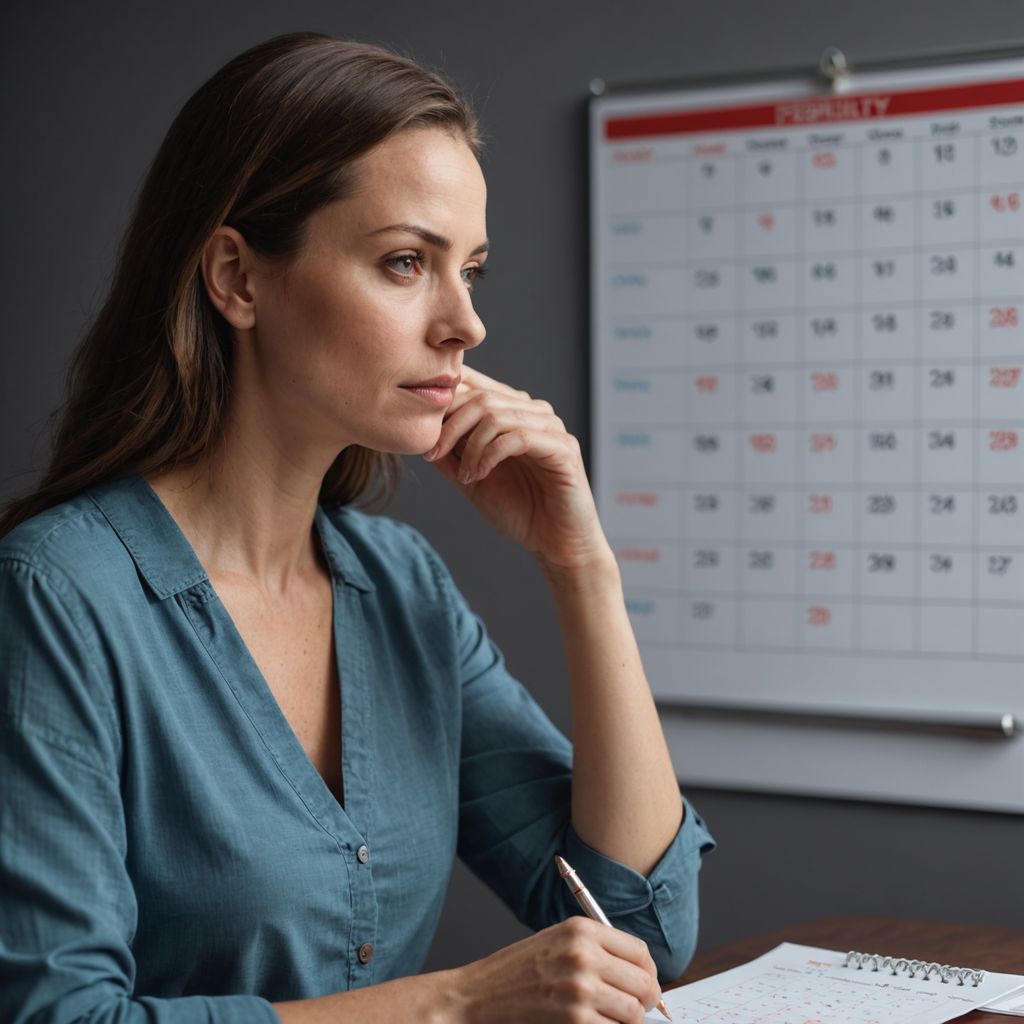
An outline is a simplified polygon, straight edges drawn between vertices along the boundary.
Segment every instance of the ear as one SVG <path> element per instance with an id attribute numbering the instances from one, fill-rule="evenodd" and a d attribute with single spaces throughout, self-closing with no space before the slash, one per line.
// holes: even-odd
<path id="1" fill-rule="evenodd" d="M 236 230 L 223 224 L 212 235 L 204 248 L 201 265 L 204 282 L 210 300 L 231 326 L 237 329 L 249 329 L 255 325 L 255 306 L 249 279 L 252 267 L 252 253 L 242 235 Z"/>

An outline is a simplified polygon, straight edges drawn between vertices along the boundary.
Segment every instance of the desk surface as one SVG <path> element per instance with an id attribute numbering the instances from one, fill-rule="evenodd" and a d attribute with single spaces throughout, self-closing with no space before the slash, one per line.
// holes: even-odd
<path id="1" fill-rule="evenodd" d="M 685 983 L 698 980 L 742 964 L 766 952 L 785 941 L 842 951 L 855 950 L 948 963 L 1005 973 L 1024 974 L 1024 932 L 1015 929 L 858 915 L 844 915 L 814 920 L 736 942 L 696 956 L 679 983 Z M 1019 1018 L 976 1011 L 961 1019 L 970 1024 L 1009 1024 Z"/>

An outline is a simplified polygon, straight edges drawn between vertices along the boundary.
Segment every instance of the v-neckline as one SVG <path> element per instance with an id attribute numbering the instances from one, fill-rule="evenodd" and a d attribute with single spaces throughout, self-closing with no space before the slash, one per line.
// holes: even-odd
<path id="1" fill-rule="evenodd" d="M 359 842 L 363 841 L 369 829 L 368 803 L 359 798 L 359 764 L 369 762 L 369 746 L 353 727 L 368 716 L 360 704 L 373 695 L 367 686 L 360 684 L 359 662 L 365 663 L 361 608 L 358 604 L 359 595 L 337 578 L 328 553 L 321 521 L 322 512 L 318 509 L 315 525 L 328 567 L 332 593 L 332 634 L 335 668 L 339 690 L 341 775 L 346 803 L 340 803 L 308 755 L 225 605 L 208 578 L 206 582 L 213 605 L 225 624 L 224 630 L 218 630 L 219 648 L 234 648 L 234 656 L 229 659 L 239 680 L 245 684 L 236 688 L 236 696 L 293 788 L 320 823 L 339 838 L 353 839 L 352 832 L 357 833 Z"/>
<path id="2" fill-rule="evenodd" d="M 326 612 L 330 643 L 328 677 L 313 683 L 313 692 L 306 695 L 278 690 L 284 676 L 273 685 L 264 665 L 256 656 L 252 641 L 258 639 L 262 626 L 250 622 L 246 631 L 239 627 L 239 621 L 246 621 L 247 610 L 244 603 L 238 604 L 234 592 L 230 605 L 224 595 L 232 591 L 219 589 L 221 583 L 210 574 L 210 584 L 266 686 L 270 691 L 288 727 L 336 802 L 344 809 L 345 783 L 342 758 L 343 731 L 339 653 L 340 641 L 336 631 L 334 609 L 335 597 L 334 582 L 323 542 L 314 526 L 313 530 L 317 578 L 311 606 L 318 618 Z M 332 742 L 325 752 L 331 756 L 316 755 L 317 736 L 310 737 L 314 750 L 313 754 L 303 741 L 294 720 L 297 710 L 300 717 L 305 704 L 317 706 L 317 715 L 324 711 L 328 720 L 320 725 L 332 734 Z M 301 688 L 305 680 L 297 673 L 289 677 L 296 679 Z M 325 670 L 322 664 L 313 673 Z"/>
<path id="3" fill-rule="evenodd" d="M 282 775 L 320 825 L 346 845 L 364 843 L 371 827 L 373 780 L 373 745 L 368 734 L 373 718 L 373 692 L 367 681 L 368 648 L 361 589 L 347 581 L 340 572 L 340 557 L 331 541 L 336 530 L 321 506 L 317 507 L 313 524 L 328 570 L 332 593 L 332 638 L 335 668 L 339 689 L 341 765 L 345 804 L 341 805 L 306 752 L 188 538 L 153 487 L 141 475 L 133 478 L 141 484 L 145 504 L 156 503 L 148 515 L 157 537 L 147 537 L 145 542 L 171 544 L 175 558 L 193 563 L 186 577 L 195 583 L 178 592 L 195 631 Z M 141 542 L 125 527 L 123 537 L 139 562 Z"/>

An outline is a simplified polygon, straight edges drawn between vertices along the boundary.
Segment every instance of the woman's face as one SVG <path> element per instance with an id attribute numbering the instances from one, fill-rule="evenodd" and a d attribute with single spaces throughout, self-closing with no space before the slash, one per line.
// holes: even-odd
<path id="1" fill-rule="evenodd" d="M 284 270 L 269 268 L 250 277 L 255 319 L 249 349 L 236 360 L 236 388 L 255 385 L 278 434 L 292 443 L 323 444 L 333 454 L 351 442 L 389 453 L 421 453 L 433 447 L 458 380 L 464 351 L 482 342 L 486 330 L 471 305 L 471 287 L 486 257 L 485 186 L 480 167 L 466 143 L 444 129 L 412 129 L 391 136 L 358 160 L 353 190 L 347 196 L 315 212 L 308 221 L 303 250 Z"/>

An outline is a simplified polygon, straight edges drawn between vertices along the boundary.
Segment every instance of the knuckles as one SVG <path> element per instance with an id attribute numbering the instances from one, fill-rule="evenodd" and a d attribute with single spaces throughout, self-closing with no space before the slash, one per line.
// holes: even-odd
<path id="1" fill-rule="evenodd" d="M 492 409 L 487 409 L 481 417 L 479 425 L 489 430 L 494 430 L 500 428 L 501 422 L 500 417 L 498 412 Z"/>
<path id="2" fill-rule="evenodd" d="M 559 926 L 570 936 L 576 939 L 581 939 L 590 935 L 595 924 L 587 918 L 577 914 L 568 918 Z"/>
<path id="3" fill-rule="evenodd" d="M 579 974 L 574 974 L 566 980 L 564 991 L 569 1005 L 576 1007 L 592 1005 L 595 994 L 595 986 L 590 980 Z"/>
<path id="4" fill-rule="evenodd" d="M 580 941 L 570 944 L 563 952 L 561 960 L 570 977 L 570 983 L 578 978 L 591 967 L 592 960 L 591 956 L 584 942 Z"/>

